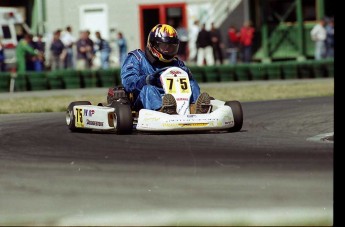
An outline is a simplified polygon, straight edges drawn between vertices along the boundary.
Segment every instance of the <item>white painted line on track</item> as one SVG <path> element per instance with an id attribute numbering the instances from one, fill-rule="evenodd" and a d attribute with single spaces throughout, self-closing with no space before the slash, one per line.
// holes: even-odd
<path id="1" fill-rule="evenodd" d="M 321 134 L 311 137 L 307 138 L 307 141 L 310 141 L 322 143 L 334 143 L 333 139 L 327 139 L 334 136 L 334 132 L 330 132 L 332 133 L 327 133 Z"/>
<path id="2" fill-rule="evenodd" d="M 231 210 L 223 209 L 199 209 L 173 210 L 169 209 L 165 210 L 159 210 L 149 209 L 145 211 L 140 211 L 136 210 L 111 213 L 102 213 L 91 215 L 85 215 L 81 214 L 74 216 L 65 217 L 59 220 L 57 224 L 64 226 L 76 226 L 89 225 L 87 226 L 99 225 L 103 226 L 108 225 L 144 226 L 148 225 L 153 226 L 161 226 L 166 225 L 170 226 L 201 225 L 238 225 L 269 226 L 292 225 L 302 226 L 309 225 L 316 225 L 317 223 L 321 225 L 333 225 L 333 208 L 312 208 L 308 207 L 302 208 L 290 208 L 276 208 L 258 210 L 258 209 Z"/>

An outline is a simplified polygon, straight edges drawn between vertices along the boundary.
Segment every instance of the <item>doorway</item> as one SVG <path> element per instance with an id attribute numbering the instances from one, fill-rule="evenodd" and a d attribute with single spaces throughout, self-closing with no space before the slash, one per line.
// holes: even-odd
<path id="1" fill-rule="evenodd" d="M 150 30 L 156 25 L 160 23 L 166 23 L 172 26 L 176 29 L 177 27 L 181 25 L 187 29 L 186 7 L 186 3 L 177 3 L 175 4 L 171 4 L 149 5 L 139 5 L 140 19 L 140 35 L 141 49 L 144 50 Z"/>
<path id="2" fill-rule="evenodd" d="M 85 5 L 80 7 L 80 29 L 83 30 L 89 30 L 90 32 L 90 37 L 91 39 L 95 39 L 95 32 L 99 30 L 103 38 L 107 39 L 109 38 L 109 34 L 107 9 L 107 5 L 103 4 L 91 4 L 89 5 Z"/>

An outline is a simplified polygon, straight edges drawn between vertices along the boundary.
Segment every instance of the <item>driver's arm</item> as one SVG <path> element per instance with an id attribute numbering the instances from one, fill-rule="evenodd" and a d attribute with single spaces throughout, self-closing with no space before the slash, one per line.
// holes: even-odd
<path id="1" fill-rule="evenodd" d="M 140 92 L 143 86 L 146 85 L 146 75 L 140 75 L 140 63 L 138 60 L 133 54 L 129 53 L 126 59 L 125 60 L 123 65 L 121 69 L 121 80 L 122 84 L 127 92 Z"/>

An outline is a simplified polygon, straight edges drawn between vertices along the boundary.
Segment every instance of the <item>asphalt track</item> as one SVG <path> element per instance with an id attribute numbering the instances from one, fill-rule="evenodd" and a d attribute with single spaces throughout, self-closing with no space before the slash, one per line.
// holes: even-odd
<path id="1" fill-rule="evenodd" d="M 217 132 L 199 133 L 168 134 L 134 133 L 130 135 L 119 135 L 108 133 L 70 133 L 65 123 L 64 113 L 51 113 L 0 115 L 0 225 L 161 225 L 304 225 L 333 225 L 333 142 L 329 140 L 322 140 L 323 135 L 332 135 L 334 124 L 334 104 L 333 97 L 243 103 L 244 123 L 242 130 L 236 133 Z"/>

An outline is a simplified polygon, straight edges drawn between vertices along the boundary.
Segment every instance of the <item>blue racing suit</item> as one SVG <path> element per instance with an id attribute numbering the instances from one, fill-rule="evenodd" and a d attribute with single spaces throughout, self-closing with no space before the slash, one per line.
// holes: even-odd
<path id="1" fill-rule="evenodd" d="M 121 69 L 121 82 L 124 87 L 125 91 L 133 93 L 135 102 L 133 106 L 137 109 L 145 108 L 146 109 L 157 110 L 161 108 L 162 104 L 162 96 L 164 95 L 164 91 L 160 83 L 159 78 L 151 78 L 149 85 L 147 81 L 147 76 L 152 74 L 156 71 L 167 66 L 174 66 L 178 67 L 182 69 L 188 73 L 192 92 L 191 99 L 191 103 L 195 103 L 200 93 L 200 88 L 196 81 L 193 79 L 192 74 L 185 64 L 180 60 L 176 58 L 169 63 L 151 64 L 147 58 L 142 50 L 136 48 L 136 50 L 129 52 L 125 60 Z"/>

